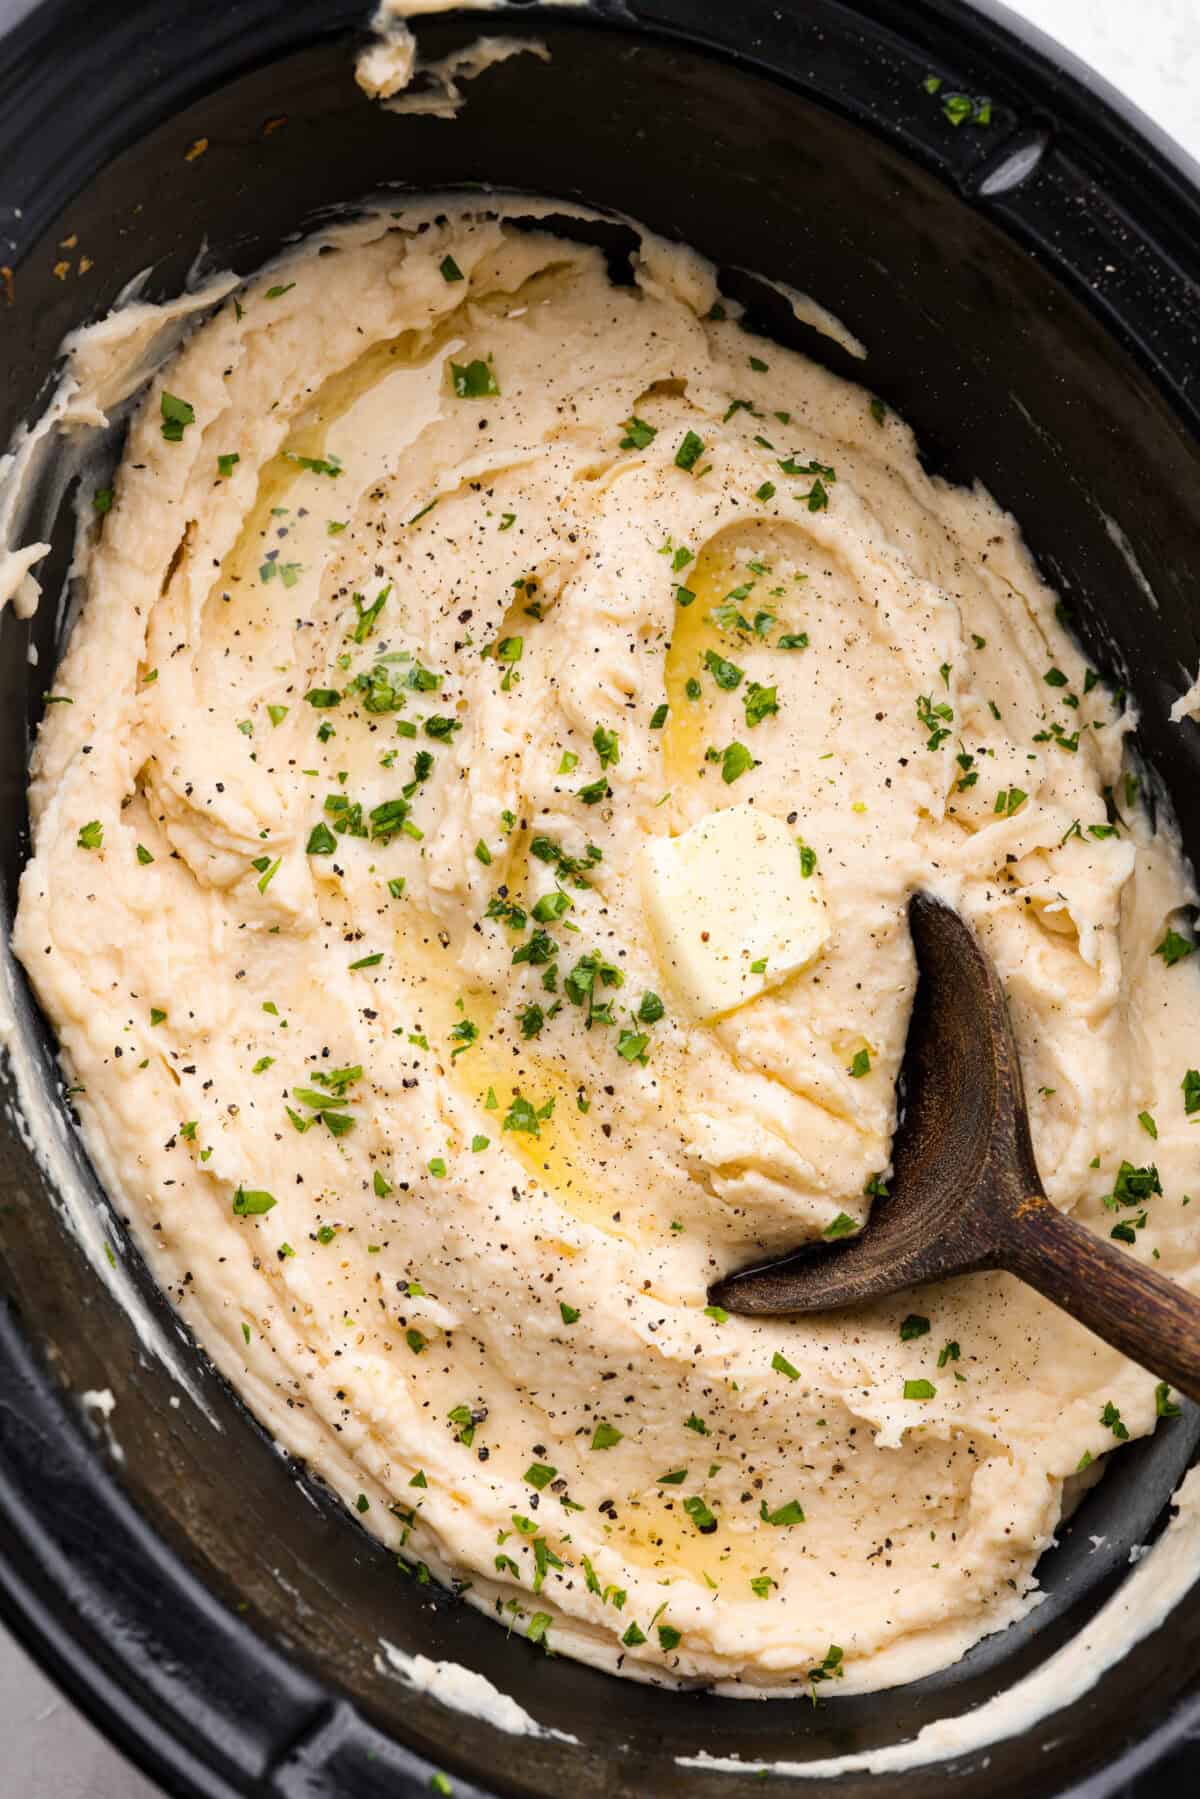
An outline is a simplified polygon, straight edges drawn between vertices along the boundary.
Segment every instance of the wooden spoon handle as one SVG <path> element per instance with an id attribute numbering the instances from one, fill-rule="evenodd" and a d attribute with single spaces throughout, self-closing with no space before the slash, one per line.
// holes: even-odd
<path id="1" fill-rule="evenodd" d="M 1106 1341 L 1195 1401 L 1200 1401 L 1200 1299 L 1060 1212 L 1039 1194 L 1017 1207 L 1008 1233 L 997 1249 L 999 1265 L 1022 1278 Z"/>

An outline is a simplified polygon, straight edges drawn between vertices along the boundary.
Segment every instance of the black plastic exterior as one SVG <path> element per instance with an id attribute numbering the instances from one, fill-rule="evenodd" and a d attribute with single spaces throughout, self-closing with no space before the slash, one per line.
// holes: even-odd
<path id="1" fill-rule="evenodd" d="M 1200 728 L 1170 726 L 1165 714 L 1200 662 L 1200 356 L 1200 191 L 1187 161 L 1062 56 L 999 12 L 969 12 L 956 0 L 632 0 L 566 10 L 532 5 L 420 22 L 421 45 L 434 55 L 486 29 L 536 33 L 552 48 L 551 67 L 519 57 L 479 79 L 458 121 L 398 118 L 367 105 L 350 77 L 361 7 L 329 0 L 231 0 L 198 8 L 157 0 L 48 0 L 0 46 L 0 262 L 12 271 L 8 305 L 0 293 L 1 441 L 32 411 L 65 331 L 103 312 L 132 274 L 149 265 L 151 298 L 178 292 L 205 241 L 205 267 L 251 269 L 325 208 L 392 185 L 420 189 L 492 183 L 623 210 L 712 254 L 755 323 L 866 383 L 915 425 L 929 465 L 957 480 L 982 479 L 1016 516 L 1098 660 L 1128 682 L 1141 707 L 1140 746 L 1171 792 L 1192 856 L 1200 849 Z M 0 1135 L 0 1610 L 70 1694 L 173 1793 L 370 1799 L 427 1793 L 434 1767 L 453 1775 L 455 1794 L 749 1799 L 759 1762 L 856 1753 L 903 1740 L 934 1718 L 967 1710 L 1041 1664 L 1120 1584 L 1132 1545 L 1152 1538 L 1199 1435 L 1194 1412 L 1120 1454 L 1043 1564 L 1047 1603 L 941 1676 L 869 1698 L 749 1704 L 638 1686 L 541 1654 L 444 1594 L 402 1579 L 384 1551 L 277 1452 L 180 1331 L 118 1226 L 111 1235 L 149 1313 L 188 1359 L 207 1414 L 148 1355 L 60 1219 L 43 1172 L 7 1111 Z M 1081 1698 L 1024 1734 L 930 1770 L 779 1783 L 795 1793 L 922 1799 L 945 1777 L 965 1799 L 1184 1799 L 1200 1782 L 1200 1595 L 1196 1593 Z M 24 770 L 56 644 L 53 605 L 30 623 L 0 619 L 0 878 L 9 911 L 25 849 Z M 545 1725 L 579 1739 L 509 1737 L 408 1690 L 378 1662 L 379 1640 L 479 1669 Z M 810 290 L 870 346 L 863 366 L 802 326 L 748 268 Z M 928 73 L 994 102 L 991 127 L 953 129 L 921 83 Z M 70 1395 L 106 1386 L 114 1392 L 121 1464 Z M 58 1085 L 50 1033 L 24 997 L 18 1028 L 49 1090 Z M 677 1765 L 697 1750 L 744 1760 L 744 1776 Z M 70 545 L 60 528 L 47 587 L 64 577 Z M 96 1188 L 84 1155 L 68 1136 L 75 1181 Z"/>

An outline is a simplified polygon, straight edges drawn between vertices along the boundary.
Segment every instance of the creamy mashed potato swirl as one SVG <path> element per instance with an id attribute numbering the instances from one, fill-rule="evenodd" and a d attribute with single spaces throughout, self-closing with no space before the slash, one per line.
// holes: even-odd
<path id="1" fill-rule="evenodd" d="M 1009 1277 L 981 1275 L 828 1318 L 747 1322 L 706 1308 L 708 1283 L 757 1255 L 858 1228 L 886 1171 L 914 972 L 904 905 L 920 886 L 958 905 L 997 963 L 1010 993 L 1040 1164 L 1053 1202 L 1195 1287 L 1194 1148 L 1182 1085 L 1196 981 L 1167 931 L 1193 890 L 1170 832 L 1154 833 L 1121 757 L 1126 719 L 1064 631 L 1012 523 L 987 496 L 927 478 L 908 429 L 865 391 L 742 329 L 700 260 L 644 238 L 635 286 L 613 286 L 599 251 L 489 216 L 429 211 L 352 232 L 225 299 L 148 391 L 90 547 L 86 602 L 52 694 L 33 769 L 34 856 L 24 876 L 15 943 L 60 1036 L 90 1143 L 160 1280 L 251 1408 L 406 1560 L 470 1582 L 469 1600 L 558 1650 L 649 1679 L 714 1682 L 739 1693 L 881 1686 L 937 1668 L 1026 1609 L 1071 1476 L 1156 1421 L 1156 1382 Z M 809 896 L 824 920 L 816 938 L 742 959 L 733 1003 L 697 999 L 709 938 L 669 933 L 734 886 L 747 937 Z M 662 846 L 726 807 L 785 828 L 795 861 L 715 863 L 688 896 L 647 890 Z"/>

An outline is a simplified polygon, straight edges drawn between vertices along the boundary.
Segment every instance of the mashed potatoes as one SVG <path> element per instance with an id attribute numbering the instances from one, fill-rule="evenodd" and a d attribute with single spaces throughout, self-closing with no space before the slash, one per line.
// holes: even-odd
<path id="1" fill-rule="evenodd" d="M 650 1679 L 716 1682 L 737 1693 L 889 1684 L 934 1669 L 1026 1610 L 1072 1474 L 1156 1421 L 1156 1382 L 1007 1276 L 965 1278 L 848 1315 L 753 1323 L 706 1306 L 709 1283 L 755 1256 L 860 1228 L 886 1170 L 914 971 L 904 907 L 915 887 L 935 889 L 970 919 L 1008 984 L 1046 1186 L 1055 1203 L 1195 1285 L 1188 1031 L 1198 992 L 1171 914 L 1193 896 L 1172 837 L 1153 833 L 1122 760 L 1123 714 L 1063 630 L 1011 522 L 987 497 L 926 478 L 907 428 L 868 393 L 743 330 L 700 261 L 645 239 L 635 286 L 613 286 L 599 251 L 489 217 L 424 211 L 299 255 L 225 301 L 151 387 L 94 528 L 85 607 L 52 693 L 32 777 L 35 852 L 23 880 L 16 946 L 60 1035 L 88 1134 L 164 1287 L 246 1401 L 411 1567 L 470 1582 L 469 1600 L 557 1650 Z"/>

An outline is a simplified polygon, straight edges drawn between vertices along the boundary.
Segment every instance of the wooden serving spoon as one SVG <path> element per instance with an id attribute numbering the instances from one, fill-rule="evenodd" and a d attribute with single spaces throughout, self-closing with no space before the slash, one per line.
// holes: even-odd
<path id="1" fill-rule="evenodd" d="M 1052 1206 L 1044 1194 L 1033 1155 L 1019 1063 L 1000 979 L 969 929 L 953 910 L 922 893 L 910 899 L 909 919 L 919 976 L 901 1076 L 901 1109 L 888 1196 L 877 1198 L 867 1227 L 853 1238 L 805 1247 L 784 1258 L 734 1274 L 713 1286 L 708 1298 L 730 1312 L 753 1315 L 811 1312 L 851 1306 L 925 1282 L 982 1270 L 1003 1269 L 1022 1278 L 1109 1343 L 1200 1402 L 1200 1300 Z"/>

